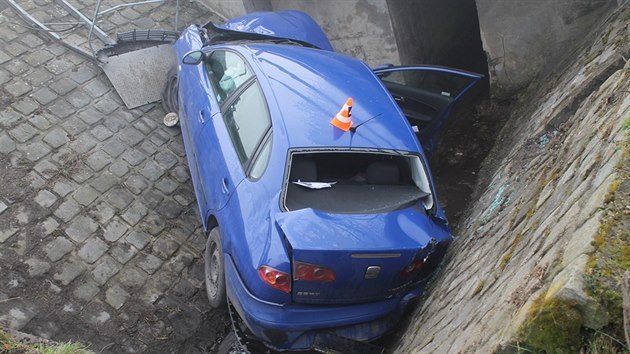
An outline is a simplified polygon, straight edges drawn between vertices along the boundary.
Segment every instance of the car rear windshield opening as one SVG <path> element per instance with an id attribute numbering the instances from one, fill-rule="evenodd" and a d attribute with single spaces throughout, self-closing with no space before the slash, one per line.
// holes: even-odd
<path id="1" fill-rule="evenodd" d="M 358 214 L 381 213 L 405 208 L 421 202 L 427 210 L 433 208 L 433 199 L 428 178 L 419 156 L 365 152 L 336 152 L 326 152 L 292 153 L 289 162 L 289 179 L 285 189 L 284 207 L 289 211 L 311 208 L 330 213 L 347 213 Z"/>

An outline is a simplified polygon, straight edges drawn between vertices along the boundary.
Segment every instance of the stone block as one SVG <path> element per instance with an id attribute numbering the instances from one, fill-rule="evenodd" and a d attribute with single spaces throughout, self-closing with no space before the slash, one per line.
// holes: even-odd
<path id="1" fill-rule="evenodd" d="M 72 136 L 77 136 L 88 128 L 88 126 L 76 117 L 70 117 L 63 120 L 61 127 Z M 69 110 L 69 114 L 73 114 L 73 110 Z M 58 99 L 56 102 L 60 102 Z M 64 117 L 66 116 L 62 116 L 62 118 Z"/>
<path id="2" fill-rule="evenodd" d="M 101 150 L 97 150 L 88 157 L 86 163 L 93 171 L 98 172 L 111 163 L 112 163 L 113 159 L 105 152 Z"/>
<path id="3" fill-rule="evenodd" d="M 127 235 L 125 239 L 125 240 L 131 244 L 139 250 L 141 250 L 145 248 L 151 240 L 152 239 L 151 235 L 141 231 L 133 231 Z"/>
<path id="4" fill-rule="evenodd" d="M 26 97 L 12 104 L 11 107 L 22 114 L 26 116 L 30 115 L 38 109 L 40 108 L 39 104 L 35 101 L 28 97 Z"/>
<path id="5" fill-rule="evenodd" d="M 79 109 L 84 107 L 91 103 L 91 97 L 79 90 L 75 90 L 65 96 L 66 99 L 74 108 Z M 97 117 L 101 117 L 100 113 Z M 78 116 L 81 118 L 81 115 Z M 85 122 L 89 124 L 91 123 Z"/>
<path id="6" fill-rule="evenodd" d="M 78 138 L 71 142 L 69 145 L 70 148 L 80 154 L 89 152 L 91 150 L 97 145 L 98 141 L 93 138 L 89 133 L 81 133 Z"/>
<path id="7" fill-rule="evenodd" d="M 120 216 L 131 225 L 134 226 L 148 213 L 148 209 L 140 202 L 135 202 Z"/>
<path id="8" fill-rule="evenodd" d="M 139 289 L 146 281 L 148 277 L 147 273 L 133 266 L 127 266 L 122 268 L 117 277 L 118 281 L 123 285 L 129 288 L 134 289 Z"/>
<path id="9" fill-rule="evenodd" d="M 82 84 L 88 81 L 96 76 L 96 73 L 94 69 L 93 69 L 88 65 L 81 65 L 83 66 L 79 66 L 69 74 L 69 77 L 78 84 Z"/>
<path id="10" fill-rule="evenodd" d="M 110 189 L 110 188 L 119 183 L 119 181 L 114 174 L 108 171 L 103 171 L 97 175 L 94 179 L 90 181 L 90 185 L 100 193 L 104 193 Z"/>
<path id="11" fill-rule="evenodd" d="M 57 200 L 57 197 L 52 193 L 46 190 L 42 190 L 36 195 L 35 200 L 41 207 L 46 209 L 53 205 Z"/>
<path id="12" fill-rule="evenodd" d="M 173 219 L 177 217 L 181 214 L 182 210 L 182 206 L 173 200 L 171 199 L 165 199 L 157 208 L 158 213 L 162 215 L 168 219 Z"/>
<path id="13" fill-rule="evenodd" d="M 34 94 L 32 95 L 33 99 L 43 105 L 46 105 L 55 100 L 59 97 L 56 93 L 52 91 L 47 87 L 43 87 L 32 93 Z"/>
<path id="14" fill-rule="evenodd" d="M 107 140 L 109 138 L 113 135 L 113 133 L 103 125 L 98 125 L 95 127 L 90 131 L 93 136 L 98 140 L 102 142 L 103 141 Z M 114 156 L 112 157 L 117 157 L 118 155 Z"/>
<path id="15" fill-rule="evenodd" d="M 137 252 L 135 249 L 128 244 L 123 242 L 119 242 L 111 248 L 110 253 L 113 258 L 119 262 L 125 264 L 134 257 Z"/>
<path id="16" fill-rule="evenodd" d="M 65 118 L 76 113 L 76 109 L 69 104 L 69 103 L 62 99 L 56 99 L 52 104 L 48 106 L 48 110 L 54 115 L 59 118 Z M 70 130 L 69 133 L 73 134 Z"/>
<path id="17" fill-rule="evenodd" d="M 65 77 L 61 77 L 61 78 L 50 84 L 49 87 L 51 89 L 59 95 L 64 95 L 68 93 L 77 87 L 76 83 L 72 81 Z"/>
<path id="18" fill-rule="evenodd" d="M 73 240 L 78 243 L 84 242 L 87 239 L 98 229 L 98 225 L 95 221 L 90 218 L 86 216 L 79 216 L 67 227 L 65 231 L 68 236 Z"/>
<path id="19" fill-rule="evenodd" d="M 53 191 L 62 197 L 64 197 L 76 189 L 76 185 L 72 182 L 64 179 L 58 179 L 55 183 L 53 187 Z"/>
<path id="20" fill-rule="evenodd" d="M 26 158 L 32 162 L 37 161 L 47 155 L 51 151 L 49 147 L 39 142 L 34 143 L 25 145 L 22 149 L 26 154 Z"/>
<path id="21" fill-rule="evenodd" d="M 99 293 L 100 290 L 99 285 L 89 280 L 84 282 L 83 282 L 78 285 L 73 292 L 73 296 L 78 299 L 87 302 L 91 300 Z"/>
<path id="22" fill-rule="evenodd" d="M 178 243 L 172 240 L 165 237 L 162 237 L 154 242 L 153 247 L 153 253 L 154 253 L 163 259 L 166 259 L 172 256 L 179 247 Z"/>
<path id="23" fill-rule="evenodd" d="M 92 209 L 88 211 L 88 214 L 99 222 L 99 223 L 104 224 L 114 216 L 116 212 L 111 206 L 104 202 L 99 202 L 96 206 L 92 207 Z"/>
<path id="24" fill-rule="evenodd" d="M 143 133 L 138 130 L 132 127 L 127 127 L 129 128 L 124 129 L 120 135 L 119 133 L 119 138 L 128 145 L 132 147 L 143 141 L 145 137 Z"/>
<path id="25" fill-rule="evenodd" d="M 126 233 L 129 227 L 116 217 L 109 222 L 105 228 L 103 236 L 107 241 L 112 242 L 116 241 Z"/>
<path id="26" fill-rule="evenodd" d="M 95 262 L 102 256 L 106 253 L 109 247 L 106 243 L 95 236 L 92 236 L 77 253 L 86 263 L 91 264 Z"/>
<path id="27" fill-rule="evenodd" d="M 54 212 L 54 215 L 66 222 L 69 221 L 81 211 L 80 205 L 75 201 L 71 199 L 67 199 L 60 205 L 57 208 Z"/>
<path id="28" fill-rule="evenodd" d="M 50 52 L 39 50 L 30 52 L 21 58 L 31 66 L 36 67 L 41 65 L 47 62 L 53 58 L 53 56 Z M 38 41 L 41 43 L 41 40 Z M 33 37 L 36 38 L 38 37 Z"/>
<path id="29" fill-rule="evenodd" d="M 113 258 L 109 256 L 103 256 L 92 272 L 93 279 L 99 284 L 104 285 L 110 278 L 118 273 L 123 266 Z"/>
<path id="30" fill-rule="evenodd" d="M 16 233 L 19 230 L 16 228 L 11 227 L 9 228 L 0 230 L 0 243 L 3 243 Z"/>
<path id="31" fill-rule="evenodd" d="M 56 176 L 59 171 L 59 168 L 48 159 L 43 159 L 34 166 L 34 170 L 36 171 L 42 176 L 47 179 L 49 179 Z"/>
<path id="32" fill-rule="evenodd" d="M 118 210 L 122 210 L 126 208 L 134 199 L 133 195 L 126 190 L 120 187 L 116 187 L 109 191 L 106 195 L 106 199 L 109 204 Z"/>
<path id="33" fill-rule="evenodd" d="M 106 302 L 115 309 L 117 310 L 121 308 L 127 300 L 129 298 L 130 294 L 117 284 L 113 285 L 106 290 L 105 299 Z"/>
<path id="34" fill-rule="evenodd" d="M 112 88 L 109 85 L 97 78 L 84 85 L 83 90 L 94 99 L 102 97 Z M 120 105 L 114 104 L 113 105 L 111 100 L 103 99 L 96 103 L 96 108 L 103 113 L 108 114 L 114 111 Z"/>
<path id="35" fill-rule="evenodd" d="M 147 180 L 145 178 L 140 175 L 136 174 L 131 174 L 133 175 L 128 176 L 124 183 L 125 186 L 133 193 L 137 195 L 141 194 L 149 185 Z"/>
<path id="36" fill-rule="evenodd" d="M 19 97 L 31 91 L 31 86 L 29 85 L 24 81 L 18 79 L 4 86 L 4 90 L 12 96 L 15 97 Z"/>
<path id="37" fill-rule="evenodd" d="M 179 185 L 178 183 L 171 179 L 167 177 L 164 177 L 160 179 L 155 183 L 155 188 L 156 188 L 165 194 L 168 195 L 175 191 Z"/>
<path id="38" fill-rule="evenodd" d="M 113 158 L 116 158 L 121 155 L 125 151 L 127 147 L 116 139 L 114 138 L 113 138 L 103 145 L 102 150 L 106 152 L 107 154 Z M 95 136 L 98 140 L 98 136 L 95 135 Z"/>
<path id="39" fill-rule="evenodd" d="M 33 126 L 42 131 L 51 128 L 52 125 L 50 121 L 45 117 L 41 115 L 37 114 L 28 118 L 28 120 Z"/>
<path id="40" fill-rule="evenodd" d="M 56 262 L 62 258 L 67 254 L 75 248 L 72 242 L 65 238 L 60 236 L 49 242 L 44 250 L 48 257 L 52 262 Z"/>
<path id="41" fill-rule="evenodd" d="M 53 275 L 53 278 L 58 281 L 63 285 L 67 285 L 69 284 L 86 270 L 85 265 L 81 261 L 74 259 L 70 259 L 70 260 L 62 264 L 59 269 L 58 272 Z"/>
<path id="42" fill-rule="evenodd" d="M 11 301 L 4 303 L 0 303 L 0 322 L 12 329 L 16 330 L 20 330 L 26 326 L 37 314 L 37 310 L 35 306 L 23 300 L 18 300 L 16 301 Z"/>
<path id="43" fill-rule="evenodd" d="M 59 224 L 54 218 L 50 217 L 49 217 L 41 224 L 43 229 L 44 235 L 49 235 L 58 228 Z"/>
<path id="44" fill-rule="evenodd" d="M 148 254 L 141 257 L 141 258 L 137 263 L 138 267 L 139 267 L 149 274 L 153 274 L 154 273 L 159 269 L 163 262 L 164 261 L 154 255 Z"/>
<path id="45" fill-rule="evenodd" d="M 76 190 L 76 191 L 72 196 L 80 205 L 86 206 L 90 204 L 99 196 L 99 192 L 94 189 L 88 185 L 85 185 Z"/>
<path id="46" fill-rule="evenodd" d="M 1 134 L 0 137 L 0 153 L 5 154 L 7 154 L 12 151 L 16 149 L 16 145 L 14 141 L 6 134 Z"/>
<path id="47" fill-rule="evenodd" d="M 121 106 L 109 98 L 110 97 L 105 96 L 95 103 L 94 106 L 96 109 L 105 114 L 110 114 Z M 99 83 L 94 85 L 102 86 L 103 89 L 109 90 L 109 86 L 106 85 L 99 81 Z M 86 85 L 86 90 L 88 94 L 93 95 L 89 88 L 94 81 Z M 101 97 L 100 93 L 97 97 Z"/>
<path id="48" fill-rule="evenodd" d="M 73 67 L 73 65 L 71 61 L 61 59 L 56 59 L 52 60 L 45 65 L 45 68 L 53 74 L 58 76 L 59 75 L 67 71 Z"/>
<path id="49" fill-rule="evenodd" d="M 78 114 L 78 116 L 82 121 L 91 126 L 101 121 L 105 116 L 99 111 L 92 107 L 88 107 L 88 108 Z M 82 93 L 84 101 L 90 102 L 90 98 L 86 95 Z"/>
<path id="50" fill-rule="evenodd" d="M 50 263 L 41 260 L 36 258 L 28 258 L 24 263 L 28 264 L 28 269 L 27 271 L 30 277 L 39 277 L 45 274 L 51 268 Z"/>
<path id="51" fill-rule="evenodd" d="M 27 74 L 26 79 L 29 84 L 33 87 L 35 88 L 43 86 L 46 82 L 52 79 L 54 77 L 48 71 L 42 68 L 39 68 Z"/>
<path id="52" fill-rule="evenodd" d="M 123 155 L 122 154 L 122 158 L 132 166 L 136 166 L 146 159 L 146 155 L 138 150 L 134 149 L 127 149 Z"/>
<path id="53" fill-rule="evenodd" d="M 7 132 L 18 142 L 23 143 L 29 140 L 39 132 L 31 125 L 27 123 L 23 123 L 12 129 Z"/>

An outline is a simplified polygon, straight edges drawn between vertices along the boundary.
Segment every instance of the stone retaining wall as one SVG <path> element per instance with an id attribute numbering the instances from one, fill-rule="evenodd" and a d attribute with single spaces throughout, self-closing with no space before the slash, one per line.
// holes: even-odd
<path id="1" fill-rule="evenodd" d="M 608 322 L 608 313 L 584 291 L 584 277 L 587 259 L 594 249 L 591 244 L 600 228 L 602 209 L 612 184 L 617 177 L 616 169 L 622 158 L 621 145 L 627 135 L 623 123 L 630 115 L 630 64 L 624 63 L 630 56 L 630 7 L 621 7 L 611 15 L 606 24 L 594 30 L 595 43 L 584 43 L 582 49 L 576 49 L 573 62 L 566 63 L 564 72 L 554 73 L 533 85 L 521 97 L 512 116 L 504 129 L 480 179 L 484 181 L 466 219 L 455 232 L 458 237 L 448 256 L 448 261 L 425 299 L 413 315 L 410 327 L 399 341 L 395 352 L 444 353 L 493 352 L 515 343 L 520 329 L 538 300 L 558 299 L 571 301 L 579 313 L 577 321 L 586 327 L 599 328 Z"/>

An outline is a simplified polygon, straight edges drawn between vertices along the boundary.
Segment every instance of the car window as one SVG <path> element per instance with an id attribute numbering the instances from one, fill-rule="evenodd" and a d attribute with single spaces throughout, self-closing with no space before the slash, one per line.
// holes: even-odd
<path id="1" fill-rule="evenodd" d="M 261 177 L 266 168 L 268 163 L 271 156 L 271 137 L 265 141 L 261 151 L 256 160 L 253 164 L 250 172 L 249 177 L 253 179 L 257 179 Z"/>
<path id="2" fill-rule="evenodd" d="M 210 81 L 216 94 L 216 99 L 220 104 L 224 101 L 250 78 L 253 76 L 252 71 L 241 57 L 237 54 L 229 51 L 221 50 L 217 50 L 212 53 L 205 63 L 206 70 Z"/>
<path id="3" fill-rule="evenodd" d="M 426 91 L 448 97 L 455 97 L 470 83 L 470 78 L 452 73 L 428 70 L 398 70 L 378 74 L 383 81 L 422 89 Z"/>
<path id="4" fill-rule="evenodd" d="M 257 147 L 271 126 L 271 122 L 264 97 L 260 88 L 259 83 L 255 81 L 239 95 L 225 111 L 223 115 L 228 131 L 235 148 L 240 161 L 244 168 L 252 157 Z"/>

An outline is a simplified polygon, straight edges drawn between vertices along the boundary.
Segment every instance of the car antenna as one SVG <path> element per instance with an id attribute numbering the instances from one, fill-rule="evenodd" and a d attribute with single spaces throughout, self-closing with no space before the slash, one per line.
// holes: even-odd
<path id="1" fill-rule="evenodd" d="M 372 120 L 382 115 L 383 114 L 382 112 L 378 114 L 361 123 L 356 126 L 352 126 L 348 129 L 353 133 L 355 133 L 358 128 L 359 127 L 366 123 L 367 123 Z"/>

